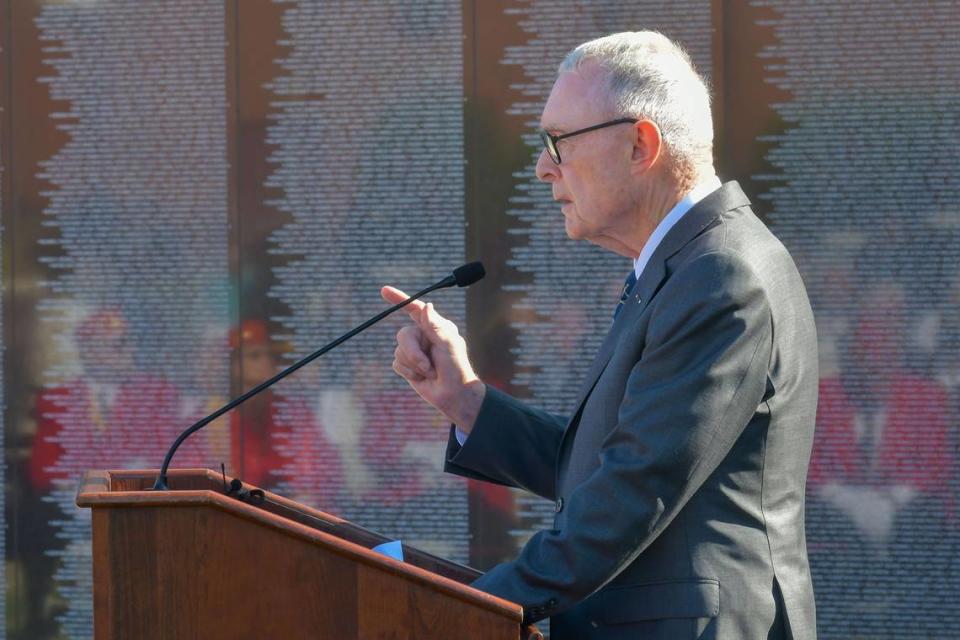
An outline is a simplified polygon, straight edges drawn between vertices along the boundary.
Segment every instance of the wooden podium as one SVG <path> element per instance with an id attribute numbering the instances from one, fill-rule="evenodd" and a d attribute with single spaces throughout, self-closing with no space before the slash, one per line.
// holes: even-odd
<path id="1" fill-rule="evenodd" d="M 478 571 L 405 546 L 403 563 L 369 550 L 387 538 L 346 521 L 268 492 L 258 505 L 226 494 L 222 474 L 210 470 L 185 469 L 168 472 L 169 491 L 151 490 L 158 471 L 88 471 L 78 489 L 77 505 L 92 508 L 94 630 L 96 639 L 284 639 L 432 639 L 529 640 L 543 637 L 535 627 L 521 625 L 522 607 L 465 585 L 479 575 Z"/>

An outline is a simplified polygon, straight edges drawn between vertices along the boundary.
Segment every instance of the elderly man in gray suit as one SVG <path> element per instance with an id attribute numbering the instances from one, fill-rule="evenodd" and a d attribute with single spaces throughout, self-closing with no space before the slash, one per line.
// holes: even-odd
<path id="1" fill-rule="evenodd" d="M 738 184 L 717 180 L 712 159 L 712 129 L 708 90 L 683 50 L 658 32 L 619 33 L 578 46 L 564 61 L 540 119 L 545 147 L 536 165 L 537 178 L 550 184 L 562 211 L 569 238 L 587 240 L 635 261 L 611 328 L 578 391 L 571 388 L 570 416 L 548 415 L 484 384 L 473 371 L 457 328 L 427 303 L 408 306 L 413 323 L 398 332 L 394 368 L 420 395 L 453 421 L 446 463 L 447 471 L 527 490 L 556 502 L 554 526 L 533 536 L 514 561 L 498 565 L 476 581 L 474 586 L 522 605 L 528 622 L 550 616 L 553 638 L 760 639 L 815 638 L 815 609 L 804 534 L 804 493 L 816 412 L 818 373 L 815 325 L 804 286 L 789 253 L 754 214 Z M 401 291 L 386 286 L 381 293 L 391 303 L 404 298 Z"/>

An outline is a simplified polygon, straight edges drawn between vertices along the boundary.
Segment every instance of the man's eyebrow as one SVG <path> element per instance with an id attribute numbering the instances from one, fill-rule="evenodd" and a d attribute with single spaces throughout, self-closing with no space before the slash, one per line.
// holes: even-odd
<path id="1" fill-rule="evenodd" d="M 565 128 L 554 125 L 548 125 L 542 125 L 541 129 L 555 135 L 561 135 L 565 132 Z"/>

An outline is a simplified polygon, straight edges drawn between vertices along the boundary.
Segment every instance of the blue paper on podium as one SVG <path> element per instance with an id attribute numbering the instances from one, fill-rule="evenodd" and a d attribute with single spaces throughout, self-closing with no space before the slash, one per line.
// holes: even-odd
<path id="1" fill-rule="evenodd" d="M 373 548 L 372 550 L 397 560 L 404 561 L 402 545 L 400 540 L 383 543 Z"/>

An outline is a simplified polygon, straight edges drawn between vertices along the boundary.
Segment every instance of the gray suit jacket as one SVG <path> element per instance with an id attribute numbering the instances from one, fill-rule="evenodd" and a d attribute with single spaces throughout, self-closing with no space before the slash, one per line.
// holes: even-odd
<path id="1" fill-rule="evenodd" d="M 754 639 L 759 638 L 815 639 L 815 610 L 804 533 L 804 491 L 814 429 L 818 382 L 817 343 L 813 317 L 803 284 L 789 253 L 754 214 L 738 184 L 731 181 L 699 202 L 666 234 L 610 330 L 578 392 L 570 419 L 537 410 L 489 387 L 475 427 L 461 448 L 451 432 L 445 469 L 455 473 L 528 490 L 557 503 L 553 528 L 534 534 L 516 560 L 495 567 L 474 583 L 476 587 L 523 605 L 528 622 L 551 616 L 552 638 Z"/>

